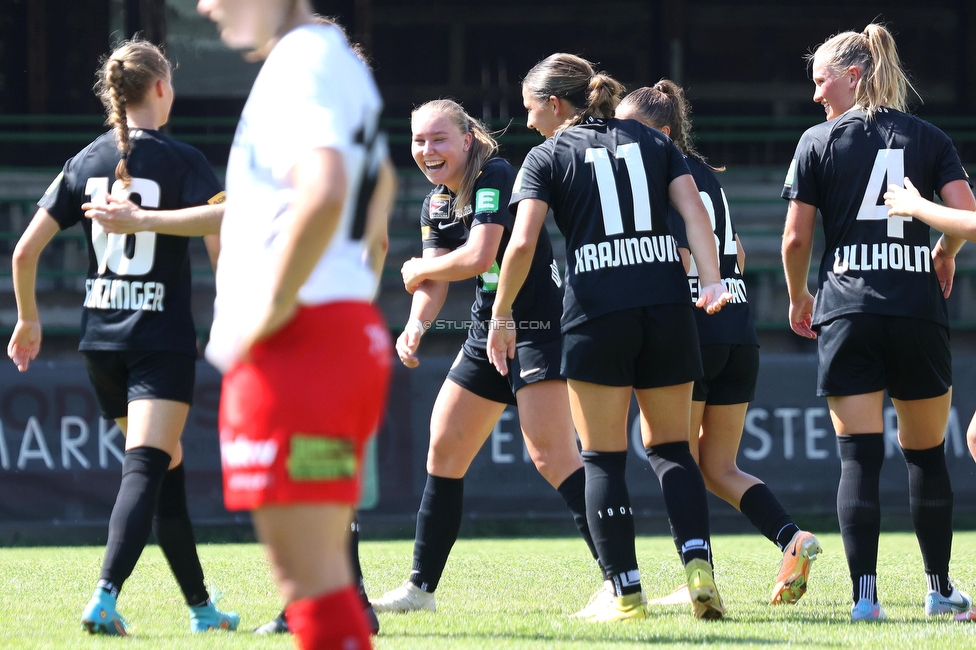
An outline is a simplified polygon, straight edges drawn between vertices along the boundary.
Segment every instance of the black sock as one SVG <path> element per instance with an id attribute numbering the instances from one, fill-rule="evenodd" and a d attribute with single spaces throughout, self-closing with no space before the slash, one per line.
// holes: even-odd
<path id="1" fill-rule="evenodd" d="M 418 515 L 414 551 L 413 567 L 409 579 L 413 584 L 430 593 L 435 591 L 451 550 L 459 534 L 463 508 L 463 479 L 456 479 L 439 477 L 428 474 L 427 482 Z"/>
<path id="2" fill-rule="evenodd" d="M 585 506 L 585 470 L 581 467 L 564 480 L 557 489 L 559 493 L 564 499 L 573 516 L 574 521 L 579 531 L 595 560 L 600 564 L 599 556 L 588 527 Z M 604 575 L 604 579 L 608 579 L 606 575 L 601 566 L 601 571 Z"/>
<path id="3" fill-rule="evenodd" d="M 632 509 L 625 480 L 625 473 L 627 452 L 610 452 L 582 451 L 585 474 L 585 502 L 588 526 L 606 579 L 613 581 L 617 596 L 640 592 L 640 577 L 637 565 L 635 546 L 635 528 Z"/>
<path id="4" fill-rule="evenodd" d="M 645 448 L 645 453 L 660 482 L 675 545 L 684 565 L 693 559 L 703 559 L 711 563 L 710 540 L 706 488 L 700 471 L 690 451 L 688 442 L 673 442 Z"/>
<path id="5" fill-rule="evenodd" d="M 350 537 L 349 548 L 351 564 L 354 576 L 354 584 L 356 585 L 359 596 L 365 606 L 369 605 L 368 598 L 365 589 L 364 580 L 359 555 L 359 526 L 358 517 L 354 514 L 350 527 Z"/>
<path id="6" fill-rule="evenodd" d="M 841 473 L 837 495 L 837 513 L 851 578 L 854 602 L 866 597 L 864 593 L 873 593 L 876 602 L 875 578 L 877 571 L 878 543 L 880 532 L 880 511 L 879 482 L 885 451 L 884 437 L 882 433 L 871 434 L 839 435 L 838 440 L 841 462 Z"/>
<path id="7" fill-rule="evenodd" d="M 172 456 L 161 450 L 144 446 L 124 451 L 122 478 L 117 498 L 110 518 L 107 543 L 98 586 L 117 596 L 125 580 L 129 577 L 148 540 L 160 489 Z"/>
<path id="8" fill-rule="evenodd" d="M 739 510 L 765 537 L 774 543 L 783 551 L 799 530 L 788 513 L 770 489 L 762 482 L 747 489 L 740 499 Z"/>
<path id="9" fill-rule="evenodd" d="M 914 528 L 919 544 L 930 590 L 938 591 L 944 596 L 950 596 L 952 589 L 948 576 L 948 571 L 951 552 L 953 495 L 951 484 L 945 461 L 944 445 L 924 450 L 914 450 L 902 449 L 908 469 L 909 477 L 910 507 Z"/>
<path id="10" fill-rule="evenodd" d="M 206 605 L 210 598 L 204 583 L 204 576 L 197 552 L 194 534 L 187 507 L 184 466 L 182 463 L 166 473 L 160 489 L 156 512 L 151 525 L 158 544 L 163 552 L 182 591 L 186 602 L 190 607 Z"/>

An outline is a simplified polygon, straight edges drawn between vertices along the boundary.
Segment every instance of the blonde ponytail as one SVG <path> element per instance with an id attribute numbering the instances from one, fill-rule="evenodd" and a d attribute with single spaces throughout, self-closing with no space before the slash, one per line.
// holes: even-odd
<path id="1" fill-rule="evenodd" d="M 919 96 L 902 66 L 893 37 L 883 25 L 871 23 L 861 33 L 847 32 L 834 35 L 818 47 L 813 54 L 806 57 L 810 62 L 817 59 L 827 68 L 838 74 L 856 66 L 862 73 L 855 90 L 855 105 L 863 109 L 870 120 L 882 106 L 905 112 L 907 108 L 907 98 L 909 89 Z"/>

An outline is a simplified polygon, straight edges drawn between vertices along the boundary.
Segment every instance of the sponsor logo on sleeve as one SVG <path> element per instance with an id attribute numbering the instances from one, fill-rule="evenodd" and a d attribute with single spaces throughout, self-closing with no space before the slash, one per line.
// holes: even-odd
<path id="1" fill-rule="evenodd" d="M 791 188 L 794 183 L 796 173 L 797 163 L 796 159 L 792 159 L 786 178 L 783 184 Z"/>
<path id="2" fill-rule="evenodd" d="M 499 190 L 491 188 L 484 188 L 476 191 L 474 214 L 485 212 L 495 212 L 499 210 L 500 196 Z"/>
<path id="3" fill-rule="evenodd" d="M 215 195 L 206 202 L 211 205 L 216 205 L 224 203 L 226 200 L 226 193 L 223 191 L 221 191 Z"/>
<path id="4" fill-rule="evenodd" d="M 489 292 L 493 292 L 497 290 L 500 273 L 500 268 L 496 259 L 493 263 L 490 269 L 480 275 L 483 290 Z"/>
<path id="5" fill-rule="evenodd" d="M 431 231 L 431 227 L 425 225 L 421 227 L 422 239 L 426 240 L 430 238 Z"/>
<path id="6" fill-rule="evenodd" d="M 62 170 L 57 176 L 48 187 L 45 191 L 43 196 L 46 197 L 54 193 L 58 187 L 64 176 L 64 172 Z"/>

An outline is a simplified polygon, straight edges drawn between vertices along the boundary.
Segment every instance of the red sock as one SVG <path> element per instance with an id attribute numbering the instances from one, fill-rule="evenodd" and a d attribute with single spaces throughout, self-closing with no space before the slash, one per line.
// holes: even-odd
<path id="1" fill-rule="evenodd" d="M 353 586 L 349 586 L 338 591 L 323 594 L 317 597 L 301 599 L 289 604 L 286 609 L 286 615 L 289 627 L 297 642 L 298 647 L 304 650 L 367 650 L 371 647 L 368 628 L 363 613 L 363 607 Z"/>

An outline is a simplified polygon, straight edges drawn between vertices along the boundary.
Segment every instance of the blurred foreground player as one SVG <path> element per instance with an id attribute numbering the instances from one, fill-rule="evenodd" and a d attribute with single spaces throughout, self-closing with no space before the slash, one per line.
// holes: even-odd
<path id="1" fill-rule="evenodd" d="M 242 113 L 227 167 L 228 205 L 222 225 L 214 324 L 206 357 L 225 373 L 219 421 L 227 508 L 251 510 L 258 538 L 266 545 L 297 645 L 304 648 L 369 648 L 369 632 L 353 582 L 347 549 L 364 445 L 380 424 L 390 370 L 391 344 L 380 315 L 370 302 L 378 284 L 377 260 L 363 256 L 385 238 L 385 221 L 393 184 L 384 141 L 378 129 L 381 101 L 367 65 L 353 52 L 340 29 L 313 16 L 309 1 L 203 0 L 197 8 L 217 24 L 222 40 L 232 48 L 251 49 L 250 57 L 266 59 Z"/>

